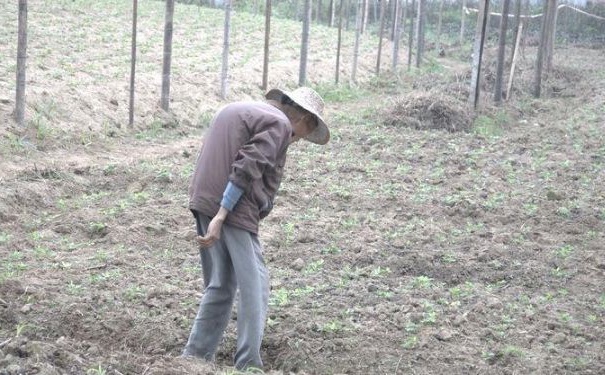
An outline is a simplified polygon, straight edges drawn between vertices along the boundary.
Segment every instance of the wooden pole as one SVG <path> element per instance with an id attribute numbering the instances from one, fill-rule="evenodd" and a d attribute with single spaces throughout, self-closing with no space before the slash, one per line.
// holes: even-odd
<path id="1" fill-rule="evenodd" d="M 533 93 L 534 97 L 539 98 L 541 94 L 542 73 L 544 60 L 544 52 L 546 48 L 548 23 L 548 19 L 547 15 L 549 6 L 549 1 L 545 0 L 544 3 L 541 29 L 540 42 L 537 53 L 535 73 L 534 82 Z"/>
<path id="2" fill-rule="evenodd" d="M 328 25 L 329 27 L 333 27 L 334 26 L 335 8 L 335 1 L 337 0 L 330 0 L 329 7 L 329 16 Z"/>
<path id="3" fill-rule="evenodd" d="M 312 15 L 312 0 L 305 0 L 305 8 L 303 18 L 303 25 L 301 41 L 301 55 L 300 59 L 299 80 L 298 85 L 303 87 L 306 83 L 307 63 L 308 57 L 309 43 L 310 31 L 310 27 Z"/>
<path id="4" fill-rule="evenodd" d="M 133 0 L 133 7 L 132 30 L 131 53 L 131 63 L 130 86 L 129 109 L 129 128 L 133 128 L 134 118 L 134 111 L 135 89 L 135 82 L 136 60 L 136 50 L 137 26 L 138 0 Z"/>
<path id="5" fill-rule="evenodd" d="M 338 30 L 337 47 L 336 64 L 335 79 L 335 83 L 338 84 L 339 82 L 340 58 L 342 41 L 343 14 L 344 7 L 343 4 L 347 0 L 340 0 L 339 9 L 339 21 Z"/>
<path id="6" fill-rule="evenodd" d="M 464 42 L 465 26 L 466 10 L 467 0 L 463 0 L 462 4 L 461 17 L 460 37 L 460 46 L 462 46 Z"/>
<path id="7" fill-rule="evenodd" d="M 514 15 L 515 22 L 515 26 L 512 39 L 514 43 L 512 47 L 510 65 L 512 66 L 513 61 L 516 51 L 516 49 L 518 46 L 516 42 L 517 40 L 517 36 L 520 32 L 522 20 L 521 19 L 521 6 L 522 0 L 516 0 L 515 7 L 515 17 Z"/>
<path id="8" fill-rule="evenodd" d="M 174 0 L 166 0 L 165 26 L 164 33 L 163 65 L 162 74 L 161 108 L 165 111 L 169 111 L 170 85 L 171 60 L 172 46 L 173 24 L 174 4 Z"/>
<path id="9" fill-rule="evenodd" d="M 481 65 L 485 39 L 489 10 L 489 0 L 480 0 L 474 48 L 473 57 L 473 61 L 471 77 L 471 87 L 469 99 L 475 109 L 476 109 L 479 101 L 480 91 L 480 81 Z"/>
<path id="10" fill-rule="evenodd" d="M 436 42 L 436 47 L 437 53 L 439 56 L 441 49 L 441 36 L 442 28 L 443 8 L 445 0 L 440 0 L 439 6 L 438 17 L 437 35 L 436 37 L 437 41 Z"/>
<path id="11" fill-rule="evenodd" d="M 519 21 L 519 24 L 516 38 L 515 47 L 513 53 L 509 78 L 507 86 L 506 95 L 506 99 L 509 100 L 512 94 L 512 86 L 514 74 L 516 66 L 517 57 L 519 52 L 519 48 L 523 27 L 523 21 Z"/>
<path id="12" fill-rule="evenodd" d="M 408 58 L 407 65 L 408 71 L 411 71 L 412 55 L 414 36 L 414 18 L 415 0 L 412 0 L 411 7 L 409 13 L 410 23 L 409 27 L 408 52 Z"/>
<path id="13" fill-rule="evenodd" d="M 502 13 L 500 22 L 499 39 L 498 54 L 497 59 L 496 76 L 494 90 L 494 101 L 496 104 L 500 104 L 502 100 L 502 90 L 504 69 L 505 53 L 506 43 L 506 39 L 508 20 L 508 15 L 510 0 L 503 0 Z"/>
<path id="14" fill-rule="evenodd" d="M 262 88 L 265 92 L 268 87 L 268 77 L 269 55 L 270 31 L 270 22 L 272 11 L 272 0 L 266 0 L 265 25 L 265 31 L 264 52 L 263 67 Z"/>
<path id="15" fill-rule="evenodd" d="M 385 24 L 386 16 L 385 18 L 385 13 L 386 9 L 385 0 L 380 1 L 380 20 L 379 41 L 377 58 L 376 67 L 376 75 L 379 75 L 380 71 L 380 67 L 382 50 L 382 45 L 384 34 Z"/>
<path id="16" fill-rule="evenodd" d="M 418 69 L 420 66 L 423 58 L 424 52 L 424 43 L 426 11 L 426 0 L 418 0 L 417 22 L 416 27 L 417 25 L 416 37 L 417 43 L 416 66 Z"/>
<path id="17" fill-rule="evenodd" d="M 19 0 L 18 7 L 18 35 L 16 87 L 16 103 L 14 115 L 16 121 L 18 125 L 23 126 L 25 121 L 25 105 L 26 71 L 27 49 L 27 0 Z"/>
<path id="18" fill-rule="evenodd" d="M 353 63 L 351 81 L 356 84 L 356 77 L 358 60 L 359 56 L 360 40 L 362 26 L 363 22 L 364 0 L 357 0 L 358 2 L 357 6 L 356 23 L 356 29 L 354 49 L 353 58 Z"/>
<path id="19" fill-rule="evenodd" d="M 229 67 L 228 63 L 229 51 L 230 38 L 231 6 L 231 0 L 225 0 L 224 6 L 225 8 L 224 31 L 223 49 L 222 56 L 221 86 L 221 97 L 224 101 L 227 97 L 228 91 L 228 75 Z"/>
<path id="20" fill-rule="evenodd" d="M 399 46 L 401 35 L 401 23 L 400 21 L 402 9 L 402 4 L 399 2 L 402 0 L 395 0 L 395 12 L 393 20 L 394 24 L 393 27 L 394 31 L 393 36 L 393 41 L 392 64 L 392 71 L 395 72 L 397 71 L 398 60 L 399 56 Z"/>
<path id="21" fill-rule="evenodd" d="M 547 29 L 545 55 L 544 57 L 547 75 L 552 70 L 553 64 L 554 47 L 555 43 L 556 25 L 557 18 L 558 12 L 557 0 L 547 0 L 549 3 L 549 7 L 547 17 Z"/>

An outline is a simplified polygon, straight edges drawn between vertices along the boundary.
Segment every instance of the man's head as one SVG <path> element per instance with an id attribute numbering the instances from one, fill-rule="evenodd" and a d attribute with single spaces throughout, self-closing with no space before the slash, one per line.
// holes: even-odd
<path id="1" fill-rule="evenodd" d="M 288 92 L 277 89 L 271 90 L 265 95 L 267 99 L 279 102 L 287 111 L 292 123 L 294 133 L 293 137 L 293 141 L 303 138 L 311 142 L 322 145 L 326 144 L 329 140 L 330 136 L 329 130 L 322 117 L 324 106 L 324 102 L 320 95 L 312 89 L 307 87 L 301 87 L 291 92 Z"/>

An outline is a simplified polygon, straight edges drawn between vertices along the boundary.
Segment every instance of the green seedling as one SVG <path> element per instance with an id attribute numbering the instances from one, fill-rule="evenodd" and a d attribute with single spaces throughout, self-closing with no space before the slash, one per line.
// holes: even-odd
<path id="1" fill-rule="evenodd" d="M 316 273 L 323 269 L 324 261 L 323 259 L 319 259 L 319 260 L 311 262 L 311 263 L 307 265 L 303 271 L 303 273 L 307 275 Z"/>
<path id="2" fill-rule="evenodd" d="M 11 235 L 7 233 L 1 232 L 0 233 L 0 245 L 4 245 L 8 243 L 11 237 Z"/>
<path id="3" fill-rule="evenodd" d="M 574 251 L 574 247 L 570 245 L 564 245 L 556 250 L 556 253 L 557 257 L 562 258 L 568 258 Z"/>
<path id="4" fill-rule="evenodd" d="M 18 323 L 16 326 L 16 332 L 15 337 L 20 337 L 28 327 L 29 326 L 25 323 Z"/>
<path id="5" fill-rule="evenodd" d="M 341 331 L 344 330 L 344 325 L 342 322 L 335 320 L 330 321 L 324 324 L 319 328 L 320 332 L 329 333 L 336 333 Z"/>
<path id="6" fill-rule="evenodd" d="M 430 288 L 432 284 L 432 280 L 430 277 L 426 276 L 422 275 L 424 276 L 419 276 L 412 280 L 412 286 L 415 288 L 426 289 Z"/>
<path id="7" fill-rule="evenodd" d="M 86 371 L 86 374 L 89 375 L 105 375 L 107 374 L 107 370 L 105 369 L 99 364 L 97 367 L 91 368 Z"/>
<path id="8" fill-rule="evenodd" d="M 372 277 L 384 277 L 390 274 L 391 272 L 390 268 L 378 266 L 372 269 L 371 274 Z"/>
<path id="9" fill-rule="evenodd" d="M 269 305 L 272 306 L 276 306 L 281 307 L 286 305 L 289 304 L 289 298 L 290 294 L 288 290 L 284 288 L 281 288 L 277 290 L 272 292 L 269 301 Z"/>
<path id="10" fill-rule="evenodd" d="M 414 349 L 417 345 L 419 340 L 417 336 L 413 335 L 406 338 L 402 345 L 403 348 L 406 349 Z"/>

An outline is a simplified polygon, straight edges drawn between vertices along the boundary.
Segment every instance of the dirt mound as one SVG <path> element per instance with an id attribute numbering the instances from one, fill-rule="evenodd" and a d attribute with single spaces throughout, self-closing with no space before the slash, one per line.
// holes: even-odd
<path id="1" fill-rule="evenodd" d="M 409 127 L 420 130 L 437 129 L 452 132 L 468 131 L 472 124 L 472 117 L 469 110 L 460 102 L 438 93 L 422 93 L 420 94 L 411 94 L 398 98 L 385 115 L 385 124 L 392 126 L 400 126 Z"/>

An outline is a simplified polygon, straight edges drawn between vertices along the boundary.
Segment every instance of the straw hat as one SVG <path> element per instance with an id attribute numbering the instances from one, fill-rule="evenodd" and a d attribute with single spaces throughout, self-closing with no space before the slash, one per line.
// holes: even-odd
<path id="1" fill-rule="evenodd" d="M 324 108 L 324 102 L 320 95 L 313 89 L 306 87 L 299 87 L 293 91 L 289 92 L 278 89 L 272 89 L 265 95 L 266 99 L 280 101 L 284 95 L 289 98 L 298 105 L 316 116 L 318 125 L 316 129 L 305 138 L 307 141 L 321 145 L 328 143 L 330 136 L 329 130 L 322 116 Z"/>

